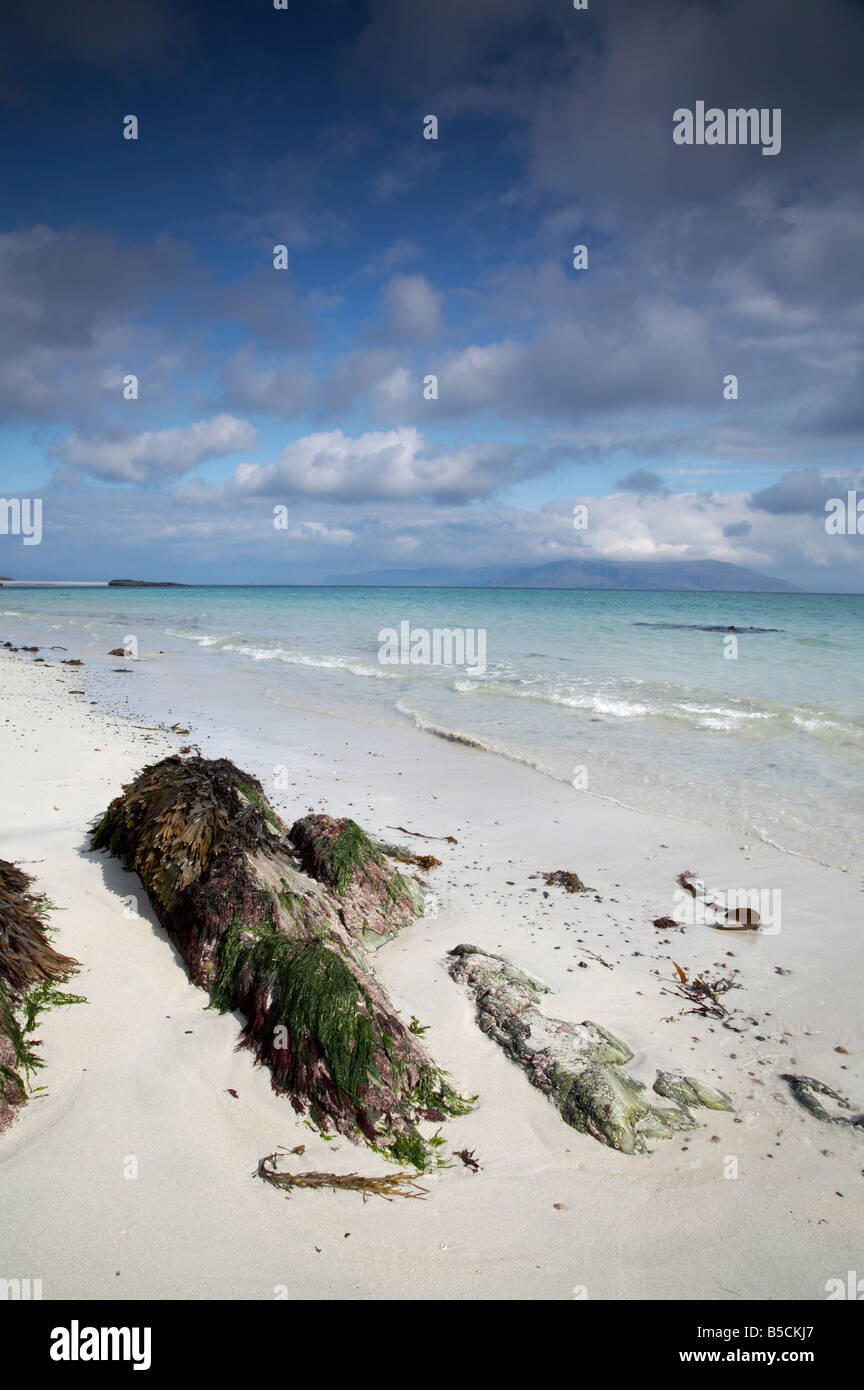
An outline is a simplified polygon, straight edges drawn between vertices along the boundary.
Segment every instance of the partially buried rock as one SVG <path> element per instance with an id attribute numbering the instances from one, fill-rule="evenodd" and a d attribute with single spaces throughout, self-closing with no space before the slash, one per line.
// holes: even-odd
<path id="1" fill-rule="evenodd" d="M 658 1071 L 653 1087 L 655 1093 L 676 1103 L 684 1108 L 699 1107 L 722 1111 L 733 1111 L 732 1099 L 723 1092 L 693 1078 L 677 1073 Z"/>
<path id="2" fill-rule="evenodd" d="M 864 1126 L 864 1114 L 854 1112 L 849 1114 L 831 1113 L 817 1097 L 822 1096 L 834 1102 L 840 1111 L 853 1111 L 849 1100 L 818 1079 L 802 1075 L 784 1074 L 781 1077 L 789 1086 L 793 1096 L 800 1105 L 816 1118 L 826 1123 Z"/>
<path id="3" fill-rule="evenodd" d="M 634 1057 L 627 1044 L 596 1023 L 586 1021 L 576 1024 L 548 1017 L 539 1007 L 541 996 L 551 991 L 501 957 L 464 943 L 450 952 L 450 974 L 455 980 L 468 985 L 477 1001 L 479 1027 L 526 1071 L 529 1080 L 552 1099 L 567 1124 L 624 1153 L 648 1152 L 648 1142 L 696 1127 L 689 1107 L 709 1105 L 715 1109 L 732 1109 L 729 1098 L 692 1078 L 659 1072 L 654 1090 L 677 1102 L 671 1109 L 650 1104 L 644 1084 L 621 1069 Z"/>

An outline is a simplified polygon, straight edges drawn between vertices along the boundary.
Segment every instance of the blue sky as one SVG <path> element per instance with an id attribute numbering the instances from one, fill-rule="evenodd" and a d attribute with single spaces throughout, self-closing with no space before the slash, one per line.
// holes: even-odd
<path id="1" fill-rule="evenodd" d="M 189 581 L 300 582 L 371 569 L 551 562 L 572 557 L 729 560 L 815 589 L 861 591 L 863 537 L 825 535 L 825 501 L 862 483 L 864 277 L 860 274 L 864 5 L 846 0 L 603 0 L 578 13 L 561 0 L 318 1 L 277 10 L 266 4 L 81 1 L 75 8 L 14 0 L 0 22 L 4 194 L 0 219 L 0 493 L 44 498 L 44 540 L 37 548 L 0 534 L 0 573 L 37 578 L 165 577 Z M 766 159 L 758 147 L 679 147 L 672 141 L 673 111 L 697 103 L 782 109 L 782 152 Z M 588 531 L 573 531 L 572 506 L 590 501 Z M 123 400 L 123 377 L 138 375 L 139 399 Z M 288 506 L 289 529 L 274 531 L 273 506 Z M 588 245 L 588 269 L 573 269 L 573 245 Z M 738 375 L 739 399 L 723 400 L 723 378 Z M 138 140 L 123 140 L 125 115 L 138 116 Z M 423 140 L 426 115 L 438 116 L 438 140 Z M 273 269 L 275 245 L 287 246 L 288 270 Z M 437 375 L 438 400 L 424 400 L 423 380 Z"/>

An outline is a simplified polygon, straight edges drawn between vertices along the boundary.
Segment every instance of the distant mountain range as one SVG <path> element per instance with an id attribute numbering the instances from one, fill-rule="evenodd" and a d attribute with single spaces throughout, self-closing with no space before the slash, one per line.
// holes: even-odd
<path id="1" fill-rule="evenodd" d="M 602 560 L 563 560 L 539 566 L 489 567 L 478 569 L 438 568 L 375 571 L 327 577 L 323 582 L 329 585 L 366 586 L 514 588 L 536 589 L 547 588 L 607 590 L 654 590 L 728 592 L 805 592 L 792 584 L 731 563 L 715 561 L 669 561 L 621 562 Z"/>

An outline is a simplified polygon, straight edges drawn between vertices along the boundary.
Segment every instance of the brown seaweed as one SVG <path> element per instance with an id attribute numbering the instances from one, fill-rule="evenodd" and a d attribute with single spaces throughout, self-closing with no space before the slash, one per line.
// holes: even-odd
<path id="1" fill-rule="evenodd" d="M 77 962 L 59 953 L 51 946 L 44 921 L 45 900 L 31 892 L 32 878 L 15 865 L 0 858 L 0 980 L 4 980 L 12 991 L 19 993 L 39 982 L 63 977 L 77 966 Z"/>
<path id="2" fill-rule="evenodd" d="M 567 893 L 579 893 L 593 891 L 585 885 L 578 874 L 574 871 L 558 870 L 556 871 L 545 871 L 543 875 L 546 886 L 561 886 Z"/>
<path id="3" fill-rule="evenodd" d="M 255 1174 L 267 1183 L 286 1191 L 286 1198 L 290 1198 L 291 1192 L 296 1189 L 320 1189 L 361 1191 L 365 1203 L 369 1196 L 379 1196 L 388 1201 L 396 1197 L 424 1200 L 429 1191 L 417 1183 L 415 1175 L 405 1172 L 390 1173 L 380 1177 L 366 1177 L 353 1173 L 346 1175 L 312 1171 L 296 1174 L 280 1171 L 275 1167 L 280 1155 L 278 1151 L 261 1158 Z"/>

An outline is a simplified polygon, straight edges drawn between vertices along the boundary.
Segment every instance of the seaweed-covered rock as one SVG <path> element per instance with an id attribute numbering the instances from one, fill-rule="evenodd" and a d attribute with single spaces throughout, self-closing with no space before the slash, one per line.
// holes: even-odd
<path id="1" fill-rule="evenodd" d="M 415 881 L 401 873 L 388 859 L 387 853 L 397 848 L 376 843 L 350 818 L 339 819 L 323 814 L 312 814 L 297 820 L 291 828 L 290 837 L 304 870 L 327 887 L 337 898 L 341 915 L 347 928 L 372 948 L 381 945 L 423 912 L 423 895 Z"/>
<path id="2" fill-rule="evenodd" d="M 31 1036 L 38 1016 L 53 1004 L 79 1002 L 75 996 L 61 994 L 55 987 L 57 982 L 67 979 L 79 965 L 76 961 L 57 952 L 50 943 L 46 921 L 48 906 L 43 896 L 32 893 L 33 879 L 12 863 L 0 859 L 0 1134 L 12 1122 L 15 1110 L 27 1101 L 27 1076 L 43 1066 Z"/>
<path id="3" fill-rule="evenodd" d="M 547 986 L 526 974 L 501 957 L 464 943 L 450 952 L 450 973 L 454 980 L 468 985 L 477 1002 L 479 1027 L 502 1047 L 506 1054 L 523 1068 L 531 1082 L 551 1098 L 567 1124 L 624 1153 L 646 1152 L 646 1141 L 696 1127 L 688 1107 L 709 1104 L 716 1109 L 732 1109 L 727 1096 L 691 1078 L 659 1072 L 654 1090 L 678 1102 L 672 1110 L 650 1104 L 644 1084 L 621 1069 L 634 1056 L 627 1044 L 596 1023 L 586 1021 L 576 1024 L 547 1017 L 539 1007 L 542 995 L 550 992 Z"/>
<path id="4" fill-rule="evenodd" d="M 367 965 L 361 934 L 367 923 L 394 929 L 409 917 L 398 875 L 354 824 L 310 816 L 291 832 L 270 807 L 259 782 L 227 760 L 171 757 L 145 769 L 112 803 L 92 835 L 92 849 L 107 848 L 140 877 L 159 918 L 182 955 L 192 980 L 207 990 L 219 1010 L 239 1009 L 247 1018 L 238 1046 L 248 1046 L 270 1070 L 274 1089 L 288 1095 L 299 1114 L 307 1109 L 316 1123 L 387 1150 L 396 1159 L 422 1168 L 430 1155 L 416 1128 L 418 1121 L 464 1112 L 470 1104 L 456 1095 L 417 1038 L 403 1024 Z"/>

